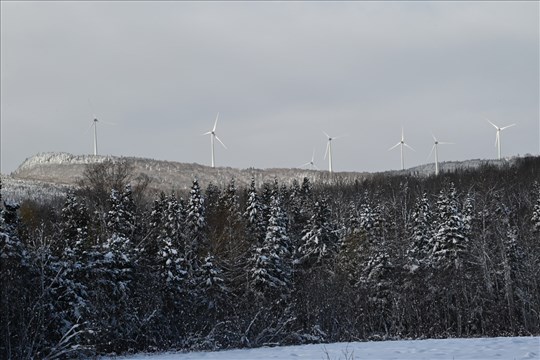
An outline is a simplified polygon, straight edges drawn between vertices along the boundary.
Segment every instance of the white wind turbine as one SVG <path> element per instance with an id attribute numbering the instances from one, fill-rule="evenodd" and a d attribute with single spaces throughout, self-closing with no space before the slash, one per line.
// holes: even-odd
<path id="1" fill-rule="evenodd" d="M 435 175 L 438 175 L 439 173 L 438 154 L 438 145 L 454 144 L 450 142 L 442 142 L 438 141 L 436 137 L 432 134 L 432 136 L 434 140 L 434 144 L 428 157 L 428 160 L 433 152 L 434 150 L 435 152 Z"/>
<path id="2" fill-rule="evenodd" d="M 313 148 L 313 152 L 312 157 L 310 162 L 304 163 L 306 164 L 301 165 L 301 167 L 307 166 L 309 165 L 311 170 L 319 170 L 317 166 L 314 163 L 315 148 L 314 150 Z"/>
<path id="3" fill-rule="evenodd" d="M 401 154 L 401 170 L 404 170 L 404 152 L 403 148 L 406 147 L 414 151 L 415 151 L 412 147 L 405 143 L 404 135 L 404 131 L 402 127 L 402 132 L 401 139 L 397 144 L 391 147 L 391 148 L 387 150 L 390 151 L 394 149 L 399 146 L 400 146 Z"/>
<path id="4" fill-rule="evenodd" d="M 215 166 L 214 142 L 214 139 L 218 140 L 225 149 L 228 149 L 225 145 L 219 138 L 216 134 L 216 129 L 219 116 L 219 112 L 218 111 L 214 125 L 212 130 L 205 133 L 202 135 L 210 135 L 211 141 L 211 165 L 213 169 Z"/>
<path id="5" fill-rule="evenodd" d="M 498 159 L 501 160 L 501 131 L 516 125 L 517 124 L 513 124 L 502 127 L 500 127 L 491 122 L 490 120 L 486 119 L 496 130 L 496 135 L 495 146 L 497 146 L 498 150 Z"/>
<path id="6" fill-rule="evenodd" d="M 110 125 L 116 125 L 113 123 L 107 122 L 98 120 L 96 116 L 94 115 L 92 123 L 90 126 L 90 128 L 94 127 L 94 155 L 95 157 L 98 153 L 97 133 L 97 123 L 99 122 Z"/>
<path id="7" fill-rule="evenodd" d="M 332 137 L 325 132 L 323 130 L 323 134 L 327 137 L 327 145 L 324 158 L 326 159 L 326 158 L 328 154 L 329 164 L 329 172 L 331 173 L 333 172 L 332 165 L 332 141 L 342 137 Z"/>

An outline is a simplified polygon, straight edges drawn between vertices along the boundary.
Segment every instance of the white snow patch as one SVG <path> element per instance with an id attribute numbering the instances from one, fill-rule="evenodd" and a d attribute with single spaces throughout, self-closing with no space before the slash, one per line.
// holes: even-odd
<path id="1" fill-rule="evenodd" d="M 540 360 L 540 337 L 500 337 L 498 338 L 457 339 L 442 339 L 364 342 L 321 344 L 265 348 L 229 350 L 213 352 L 168 353 L 155 355 L 151 354 L 143 354 L 124 357 L 117 357 L 113 359 L 138 360 L 250 360 L 254 359 L 263 360 L 277 359 L 282 360 L 302 359 L 321 360 L 331 359 L 380 360 L 482 360 L 505 359 L 511 360 L 530 359 Z"/>

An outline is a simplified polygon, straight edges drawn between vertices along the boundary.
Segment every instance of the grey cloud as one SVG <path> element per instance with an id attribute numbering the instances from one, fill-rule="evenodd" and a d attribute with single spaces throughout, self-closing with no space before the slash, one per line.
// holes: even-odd
<path id="1" fill-rule="evenodd" d="M 198 2 L 90 2 L 2 3 L 2 70 L 2 172 L 11 172 L 25 158 L 41 151 L 66 151 L 78 154 L 92 152 L 91 134 L 87 130 L 93 113 L 117 126 L 99 127 L 100 147 L 104 153 L 209 164 L 209 140 L 201 136 L 212 124 L 218 110 L 222 118 L 218 129 L 229 150 L 220 149 L 216 154 L 218 165 L 241 167 L 285 167 L 303 164 L 316 146 L 317 162 L 322 169 L 325 141 L 321 131 L 348 135 L 335 143 L 335 170 L 379 171 L 399 167 L 398 154 L 385 151 L 398 140 L 403 124 L 409 142 L 418 151 L 407 155 L 407 166 L 424 163 L 431 147 L 431 132 L 460 145 L 440 151 L 442 160 L 495 157 L 492 132 L 484 117 L 498 123 L 519 123 L 503 135 L 505 155 L 539 152 L 539 4 L 534 2 L 296 2 L 292 3 Z"/>

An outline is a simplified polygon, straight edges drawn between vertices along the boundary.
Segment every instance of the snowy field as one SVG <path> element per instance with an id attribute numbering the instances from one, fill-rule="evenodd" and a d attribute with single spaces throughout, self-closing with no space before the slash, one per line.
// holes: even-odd
<path id="1" fill-rule="evenodd" d="M 213 352 L 169 353 L 157 355 L 139 355 L 115 358 L 117 360 L 123 359 L 130 360 L 254 360 L 264 360 L 268 359 L 291 360 L 309 359 L 316 360 L 377 360 L 423 360 L 491 360 L 504 359 L 509 360 L 532 359 L 540 359 L 540 337 L 513 337 L 511 338 L 452 339 L 370 342 L 340 343 L 279 347 L 267 348 L 232 350 Z"/>

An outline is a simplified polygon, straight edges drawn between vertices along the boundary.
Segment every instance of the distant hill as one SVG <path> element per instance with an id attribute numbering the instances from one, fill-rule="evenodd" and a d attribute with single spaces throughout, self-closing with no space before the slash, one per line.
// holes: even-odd
<path id="1" fill-rule="evenodd" d="M 67 153 L 41 153 L 27 159 L 9 176 L 2 175 L 3 193 L 5 199 L 11 198 L 19 200 L 25 198 L 32 198 L 36 199 L 49 197 L 62 196 L 67 190 L 76 186 L 88 164 L 98 163 L 106 161 L 129 161 L 133 166 L 135 175 L 144 174 L 151 178 L 150 189 L 157 191 L 186 191 L 191 185 L 195 177 L 204 189 L 210 183 L 220 186 L 227 184 L 234 178 L 238 187 L 247 186 L 253 176 L 257 185 L 277 179 L 281 183 L 290 184 L 295 179 L 301 182 L 305 176 L 313 182 L 321 182 L 326 183 L 338 180 L 342 182 L 352 182 L 356 180 L 362 180 L 375 175 L 392 175 L 407 174 L 415 176 L 428 176 L 434 173 L 434 163 L 419 166 L 401 171 L 391 171 L 379 173 L 355 172 L 338 172 L 331 175 L 326 171 L 319 171 L 303 169 L 257 169 L 253 168 L 243 169 L 236 169 L 228 167 L 213 168 L 195 163 L 191 164 L 142 158 L 86 155 L 74 155 Z M 487 164 L 501 164 L 515 161 L 513 159 L 499 161 L 495 160 L 470 160 L 462 162 L 443 162 L 439 164 L 441 172 L 450 171 L 466 168 L 475 168 Z"/>

